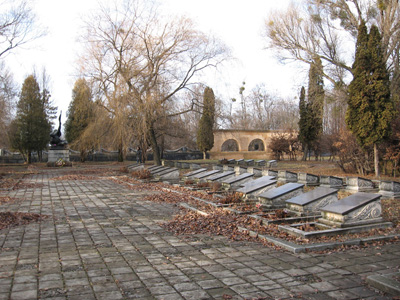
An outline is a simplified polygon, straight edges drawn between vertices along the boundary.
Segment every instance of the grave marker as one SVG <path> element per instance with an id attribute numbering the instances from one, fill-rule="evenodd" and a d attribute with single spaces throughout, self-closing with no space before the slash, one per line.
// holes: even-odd
<path id="1" fill-rule="evenodd" d="M 209 177 L 215 174 L 221 172 L 218 170 L 213 170 L 209 171 L 197 174 L 192 176 L 192 178 L 196 181 L 203 181 L 207 179 Z"/>
<path id="2" fill-rule="evenodd" d="M 202 173 L 204 173 L 208 171 L 206 168 L 202 168 L 195 170 L 191 172 L 189 172 L 183 175 L 182 178 L 184 179 L 188 179 L 194 176 L 195 175 Z"/>
<path id="3" fill-rule="evenodd" d="M 334 203 L 329 205 L 321 209 L 322 217 L 319 221 L 324 224 L 340 227 L 345 227 L 371 224 L 375 223 L 382 222 L 381 213 L 382 210 L 380 200 L 381 196 L 380 194 L 359 192 Z"/>
<path id="4" fill-rule="evenodd" d="M 347 186 L 346 188 L 351 191 L 363 192 L 370 191 L 374 189 L 374 186 L 373 182 L 369 179 L 358 177 L 348 177 L 347 180 Z"/>
<path id="5" fill-rule="evenodd" d="M 319 185 L 319 176 L 307 173 L 301 172 L 299 173 L 298 174 L 298 182 L 301 183 L 305 184 L 307 186 L 314 186 Z"/>
<path id="6" fill-rule="evenodd" d="M 266 161 L 264 160 L 256 160 L 255 163 L 256 166 L 265 166 L 266 165 Z"/>
<path id="7" fill-rule="evenodd" d="M 250 198 L 255 197 L 262 193 L 267 191 L 275 187 L 277 182 L 278 181 L 266 178 L 268 179 L 261 181 L 254 180 L 255 182 L 252 181 L 248 182 L 250 184 L 246 184 L 242 187 L 235 191 L 245 194 L 245 198 Z M 264 177 L 262 177 L 258 179 L 262 179 Z"/>
<path id="8" fill-rule="evenodd" d="M 319 214 L 321 208 L 338 201 L 337 189 L 323 187 L 319 187 L 306 193 L 302 194 L 290 199 L 286 200 L 286 205 L 288 209 L 296 213 L 301 214 Z"/>
<path id="9" fill-rule="evenodd" d="M 261 203 L 262 203 L 273 208 L 284 207 L 286 205 L 285 201 L 302 193 L 303 191 L 304 184 L 296 183 L 288 183 L 281 186 L 262 193 L 258 196 Z"/>
<path id="10" fill-rule="evenodd" d="M 392 199 L 396 198 L 400 198 L 400 182 L 390 181 L 380 181 L 379 186 L 379 191 L 378 193 L 382 195 L 384 198 L 388 198 Z"/>
<path id="11" fill-rule="evenodd" d="M 320 178 L 320 186 L 325 187 L 337 188 L 341 188 L 343 185 L 343 179 L 338 177 L 332 176 L 327 176 L 321 175 Z"/>
<path id="12" fill-rule="evenodd" d="M 243 174 L 243 173 L 247 173 L 247 167 L 243 167 L 243 166 L 236 165 L 235 167 L 234 165 L 234 170 L 237 176 L 238 175 Z"/>
<path id="13" fill-rule="evenodd" d="M 226 171 L 224 172 L 215 174 L 207 178 L 208 183 L 209 182 L 213 182 L 216 181 L 218 182 L 232 178 L 234 175 L 235 177 L 235 172 L 233 171 Z"/>
<path id="14" fill-rule="evenodd" d="M 237 176 L 235 176 L 229 179 L 225 180 L 222 181 L 222 184 L 225 189 L 227 189 L 239 186 L 243 183 L 249 181 L 255 175 L 253 174 L 248 173 L 244 173 Z"/>
<path id="15" fill-rule="evenodd" d="M 298 178 L 297 179 L 297 174 L 293 172 L 283 170 L 279 170 L 281 171 L 278 171 L 278 181 L 285 182 L 297 182 Z"/>

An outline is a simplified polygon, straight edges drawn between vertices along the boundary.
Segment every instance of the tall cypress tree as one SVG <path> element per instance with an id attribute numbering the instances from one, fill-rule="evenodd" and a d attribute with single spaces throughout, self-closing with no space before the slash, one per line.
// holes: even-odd
<path id="1" fill-rule="evenodd" d="M 312 122 L 314 135 L 313 140 L 314 142 L 322 134 L 323 128 L 323 109 L 325 93 L 324 91 L 323 72 L 322 62 L 319 57 L 315 57 L 313 62 L 310 66 L 309 74 L 308 97 L 308 102 L 311 106 Z"/>
<path id="2" fill-rule="evenodd" d="M 31 163 L 31 155 L 33 151 L 37 151 L 38 153 L 46 148 L 49 142 L 49 139 L 51 128 L 50 120 L 47 112 L 49 96 L 46 91 L 42 94 L 38 83 L 34 75 L 30 75 L 25 80 L 22 87 L 20 97 L 17 106 L 17 114 L 14 123 L 14 134 L 11 140 L 13 147 L 21 151 L 25 156 L 28 163 Z"/>
<path id="3" fill-rule="evenodd" d="M 395 107 L 390 92 L 390 84 L 389 75 L 383 57 L 381 45 L 381 37 L 378 29 L 374 24 L 368 34 L 366 24 L 363 22 L 359 25 L 355 59 L 353 66 L 353 79 L 349 86 L 349 90 L 348 109 L 346 113 L 346 123 L 348 127 L 356 137 L 361 146 L 365 147 L 370 146 L 374 146 L 374 153 L 375 175 L 380 176 L 378 145 L 390 136 L 391 130 L 391 123 L 395 115 Z"/>
<path id="4" fill-rule="evenodd" d="M 309 148 L 309 136 L 308 136 L 310 124 L 309 125 L 310 117 L 309 119 L 310 116 L 307 109 L 306 94 L 305 89 L 306 88 L 302 87 L 300 92 L 299 103 L 299 110 L 300 116 L 298 125 L 299 127 L 299 133 L 298 138 L 301 143 L 303 147 L 304 154 L 303 156 L 303 160 L 306 160 Z"/>
<path id="5" fill-rule="evenodd" d="M 215 98 L 214 93 L 212 89 L 207 86 L 204 91 L 203 98 L 203 112 L 199 123 L 199 127 L 197 133 L 197 145 L 200 150 L 203 151 L 203 158 L 206 159 L 206 152 L 213 148 L 214 142 L 214 136 L 213 132 L 215 112 Z"/>
<path id="6" fill-rule="evenodd" d="M 70 103 L 67 114 L 67 120 L 65 124 L 65 134 L 67 141 L 71 144 L 75 143 L 74 147 L 75 146 L 79 148 L 81 161 L 84 161 L 86 157 L 86 150 L 84 144 L 79 142 L 79 139 L 89 124 L 92 120 L 94 114 L 93 107 L 93 98 L 91 89 L 85 79 L 81 78 L 76 81 L 72 93 L 72 100 Z"/>
<path id="7" fill-rule="evenodd" d="M 312 149 L 316 141 L 322 133 L 324 94 L 323 72 L 321 58 L 316 57 L 310 67 L 309 73 L 308 96 L 306 100 L 304 86 L 301 90 L 299 108 L 300 112 L 299 129 L 299 135 L 298 137 L 303 146 L 304 155 L 302 160 L 306 160 L 308 152 Z"/>

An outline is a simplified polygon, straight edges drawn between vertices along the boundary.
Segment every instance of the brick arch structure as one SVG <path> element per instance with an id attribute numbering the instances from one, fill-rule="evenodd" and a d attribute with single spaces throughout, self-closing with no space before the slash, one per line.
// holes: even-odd
<path id="1" fill-rule="evenodd" d="M 215 130 L 214 133 L 214 147 L 210 151 L 211 158 L 215 159 L 228 158 L 233 158 L 237 159 L 242 158 L 247 158 L 264 159 L 272 157 L 272 153 L 269 148 L 269 144 L 272 136 L 279 132 L 277 131 L 246 130 Z M 237 141 L 238 147 L 238 151 L 221 151 L 221 148 L 224 142 L 231 139 Z M 251 142 L 258 139 L 264 143 L 264 151 L 249 151 L 249 146 Z"/>

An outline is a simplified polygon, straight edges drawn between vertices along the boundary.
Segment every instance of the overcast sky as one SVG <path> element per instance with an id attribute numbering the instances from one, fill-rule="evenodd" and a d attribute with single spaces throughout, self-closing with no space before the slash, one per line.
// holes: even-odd
<path id="1" fill-rule="evenodd" d="M 294 98 L 297 94 L 306 77 L 296 69 L 294 65 L 282 66 L 274 57 L 272 51 L 263 49 L 266 45 L 266 41 L 261 36 L 265 20 L 271 11 L 288 7 L 290 0 L 273 1 L 265 0 L 204 0 L 200 1 L 178 0 L 160 0 L 165 10 L 174 14 L 185 15 L 195 21 L 199 29 L 207 33 L 212 33 L 224 41 L 227 46 L 231 48 L 235 61 L 231 63 L 217 75 L 218 83 L 215 78 L 210 77 L 207 83 L 217 95 L 227 100 L 238 97 L 238 92 L 242 82 L 246 81 L 246 91 L 250 90 L 257 84 L 263 83 L 271 93 L 286 97 Z M 74 70 L 76 54 L 79 49 L 79 45 L 76 40 L 79 35 L 83 17 L 98 6 L 97 0 L 72 0 L 66 1 L 44 0 L 35 0 L 34 8 L 40 23 L 47 28 L 49 34 L 8 56 L 6 62 L 14 74 L 16 80 L 21 86 L 26 76 L 32 73 L 35 67 L 39 72 L 44 66 L 51 80 L 51 86 L 52 98 L 56 105 L 65 113 L 71 100 L 72 89 L 75 81 Z"/>

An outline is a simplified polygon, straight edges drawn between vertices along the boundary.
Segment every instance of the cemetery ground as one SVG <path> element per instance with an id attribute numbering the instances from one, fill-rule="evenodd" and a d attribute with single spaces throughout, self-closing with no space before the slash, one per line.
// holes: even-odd
<path id="1" fill-rule="evenodd" d="M 382 200 L 384 220 L 394 223 L 392 228 L 343 236 L 324 237 L 317 241 L 297 238 L 280 231 L 273 225 L 266 226 L 243 212 L 247 210 L 257 213 L 257 205 L 240 205 L 236 195 L 232 193 L 217 199 L 218 203 L 229 204 L 228 208 L 211 205 L 215 198 L 200 190 L 137 179 L 127 172 L 126 163 L 77 163 L 67 168 L 48 168 L 43 164 L 0 166 L 0 299 L 263 299 L 400 299 L 391 289 L 388 294 L 375 284 L 380 279 L 399 283 L 400 244 L 397 238 L 385 238 L 399 235 L 400 200 Z M 279 167 L 286 170 L 343 176 L 332 162 L 281 162 Z M 315 244 L 319 242 L 342 243 L 340 247 L 305 251 L 300 253 L 291 252 L 267 239 L 263 235 L 301 245 Z M 345 242 L 363 239 L 363 243 Z M 280 217 L 276 213 L 272 218 Z"/>

